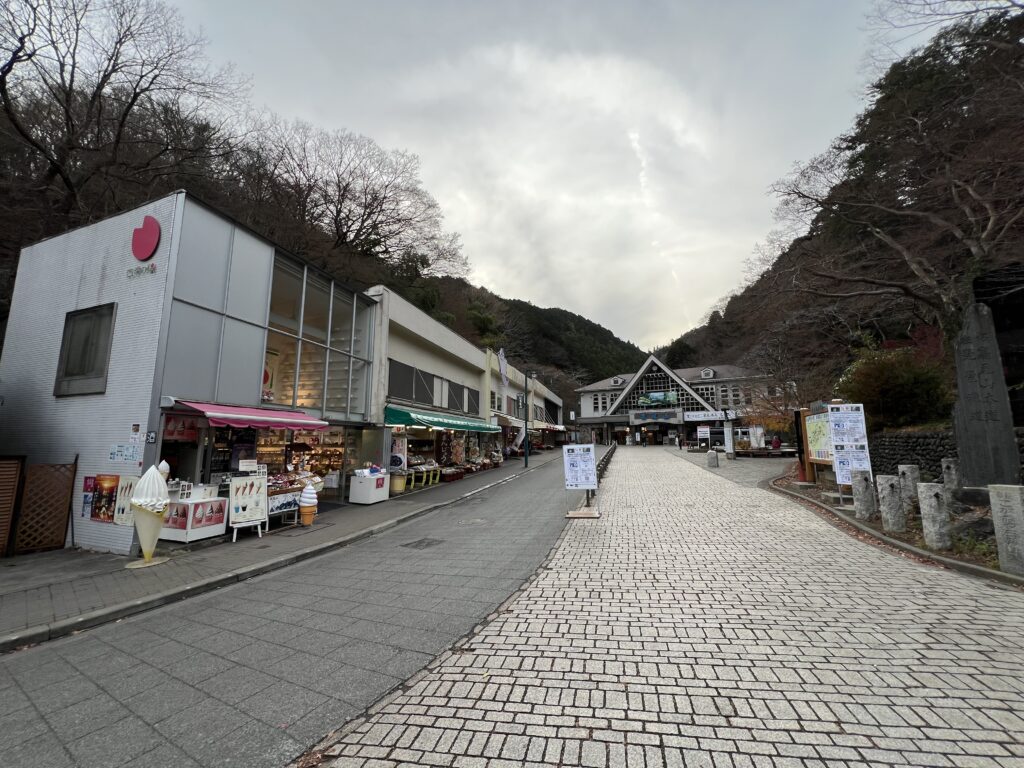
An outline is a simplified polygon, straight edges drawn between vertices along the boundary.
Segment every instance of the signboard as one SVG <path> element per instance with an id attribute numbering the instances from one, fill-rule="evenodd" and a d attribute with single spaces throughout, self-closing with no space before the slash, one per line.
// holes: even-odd
<path id="1" fill-rule="evenodd" d="M 871 466 L 863 404 L 829 404 L 827 415 L 836 481 L 839 485 L 851 485 L 853 471 L 864 471 L 871 472 Z"/>
<path id="2" fill-rule="evenodd" d="M 637 402 L 642 407 L 675 406 L 678 402 L 678 393 L 674 391 L 663 391 L 661 392 L 648 392 L 639 394 Z"/>
<path id="3" fill-rule="evenodd" d="M 507 361 L 504 349 L 500 347 L 498 354 L 499 370 L 504 387 L 508 388 L 507 365 Z"/>
<path id="4" fill-rule="evenodd" d="M 710 441 L 710 429 L 711 429 L 709 425 L 701 425 L 697 427 L 697 435 L 698 441 Z"/>
<path id="5" fill-rule="evenodd" d="M 736 418 L 735 410 L 719 410 L 717 411 L 687 411 L 683 413 L 686 422 L 697 421 L 713 421 L 728 420 Z"/>
<path id="6" fill-rule="evenodd" d="M 238 463 L 238 471 L 243 472 L 256 472 L 257 468 L 257 459 L 240 459 Z"/>
<path id="7" fill-rule="evenodd" d="M 829 417 L 827 413 L 820 413 L 807 416 L 805 423 L 809 458 L 812 461 L 820 463 L 831 463 L 832 459 L 831 443 L 829 431 Z"/>
<path id="8" fill-rule="evenodd" d="M 630 424 L 655 423 L 661 422 L 668 423 L 680 423 L 680 412 L 676 409 L 660 409 L 643 411 L 633 410 L 629 411 L 629 416 Z"/>
<path id="9" fill-rule="evenodd" d="M 597 490 L 597 479 L 596 455 L 594 444 L 586 444 L 584 445 L 569 445 L 563 446 L 563 463 L 565 479 L 565 489 L 570 490 Z"/>
<path id="10" fill-rule="evenodd" d="M 250 476 L 232 478 L 229 487 L 229 521 L 231 526 L 251 525 L 267 521 L 269 509 L 267 498 L 267 482 L 266 477 Z"/>

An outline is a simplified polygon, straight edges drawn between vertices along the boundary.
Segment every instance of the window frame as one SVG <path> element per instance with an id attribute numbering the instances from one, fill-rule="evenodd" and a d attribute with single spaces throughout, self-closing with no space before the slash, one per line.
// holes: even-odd
<path id="1" fill-rule="evenodd" d="M 88 395 L 105 394 L 108 380 L 117 311 L 117 302 L 108 303 L 66 312 L 53 392 L 55 397 L 71 397 Z M 109 325 L 105 347 L 105 356 L 102 375 L 84 376 L 69 376 L 65 372 L 70 352 L 70 322 L 73 318 L 92 313 L 97 313 L 109 310 Z M 102 341 L 98 349 L 104 346 Z"/>

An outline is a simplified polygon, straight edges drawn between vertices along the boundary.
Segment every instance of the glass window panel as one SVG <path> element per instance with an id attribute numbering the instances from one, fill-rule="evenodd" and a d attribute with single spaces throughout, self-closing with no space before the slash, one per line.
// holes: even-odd
<path id="1" fill-rule="evenodd" d="M 374 305 L 368 305 L 363 302 L 357 304 L 355 331 L 352 353 L 358 357 L 369 359 Z"/>
<path id="2" fill-rule="evenodd" d="M 269 323 L 270 327 L 298 333 L 302 291 L 303 270 L 300 266 L 279 256 L 275 258 L 272 281 Z"/>
<path id="3" fill-rule="evenodd" d="M 339 414 L 346 414 L 348 410 L 348 393 L 349 359 L 347 355 L 332 351 L 329 354 L 329 362 L 326 401 L 326 410 Z"/>
<path id="4" fill-rule="evenodd" d="M 109 355 L 113 329 L 114 303 L 101 306 L 70 313 L 66 316 L 54 394 L 58 396 L 81 394 L 105 393 Z"/>
<path id="5" fill-rule="evenodd" d="M 320 410 L 323 403 L 324 378 L 326 359 L 326 348 L 305 341 L 301 347 L 299 378 L 296 399 L 296 406 Z"/>
<path id="6" fill-rule="evenodd" d="M 352 371 L 349 413 L 354 417 L 365 417 L 367 406 L 367 382 L 369 367 L 366 363 L 357 359 L 351 359 L 351 366 Z"/>
<path id="7" fill-rule="evenodd" d="M 330 347 L 342 351 L 350 351 L 352 324 L 352 294 L 337 287 L 334 291 L 334 304 L 332 312 Z"/>
<path id="8" fill-rule="evenodd" d="M 297 355 L 297 340 L 279 333 L 268 331 L 267 336 L 261 398 L 263 403 L 275 403 L 289 406 L 294 404 L 294 378 Z"/>
<path id="9" fill-rule="evenodd" d="M 307 278 L 305 301 L 303 313 L 303 338 L 311 339 L 323 344 L 327 344 L 327 334 L 330 294 L 330 285 L 319 278 Z"/>

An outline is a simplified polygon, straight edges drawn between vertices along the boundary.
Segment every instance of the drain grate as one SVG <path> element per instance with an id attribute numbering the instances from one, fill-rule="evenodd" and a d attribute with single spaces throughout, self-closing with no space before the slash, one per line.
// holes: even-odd
<path id="1" fill-rule="evenodd" d="M 429 538 L 424 538 L 419 540 L 400 545 L 403 547 L 417 549 L 424 549 L 444 543 L 444 540 L 441 540 Z"/>

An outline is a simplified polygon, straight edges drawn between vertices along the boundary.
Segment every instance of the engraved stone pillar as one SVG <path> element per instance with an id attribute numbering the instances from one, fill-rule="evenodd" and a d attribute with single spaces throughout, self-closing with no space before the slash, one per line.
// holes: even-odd
<path id="1" fill-rule="evenodd" d="M 963 487 L 958 459 L 950 458 L 945 458 L 941 460 L 942 475 L 944 488 L 951 496 L 953 492 Z"/>
<path id="2" fill-rule="evenodd" d="M 918 465 L 897 465 L 898 472 L 900 480 L 901 502 L 902 501 L 905 516 L 908 518 L 914 514 L 918 508 L 917 486 L 920 481 L 920 471 Z"/>
<path id="3" fill-rule="evenodd" d="M 1007 573 L 1024 576 L 1024 486 L 1016 485 L 989 485 L 993 524 L 995 529 L 1000 569 Z"/>
<path id="4" fill-rule="evenodd" d="M 706 466 L 709 468 L 718 468 L 719 464 L 718 452 L 713 450 L 708 451 L 706 458 Z"/>
<path id="5" fill-rule="evenodd" d="M 888 532 L 902 532 L 906 530 L 906 520 L 901 495 L 900 477 L 894 475 L 878 475 L 876 479 L 883 531 Z"/>
<path id="6" fill-rule="evenodd" d="M 867 521 L 873 517 L 876 511 L 876 505 L 873 485 L 871 481 L 871 473 L 865 470 L 856 470 L 851 473 L 851 481 L 854 503 L 854 514 L 857 519 Z"/>
<path id="7" fill-rule="evenodd" d="M 1020 482 L 1020 458 L 1015 441 L 1012 414 L 991 312 L 987 305 L 975 303 L 966 309 L 962 329 L 955 346 L 955 361 L 957 377 L 957 400 L 954 410 L 954 426 L 963 484 L 974 488 L 994 484 L 1015 484 Z"/>
<path id="8" fill-rule="evenodd" d="M 945 500 L 945 495 L 943 485 L 936 483 L 918 483 L 918 493 L 924 537 L 927 546 L 934 550 L 946 550 L 952 547 L 951 520 Z"/>

